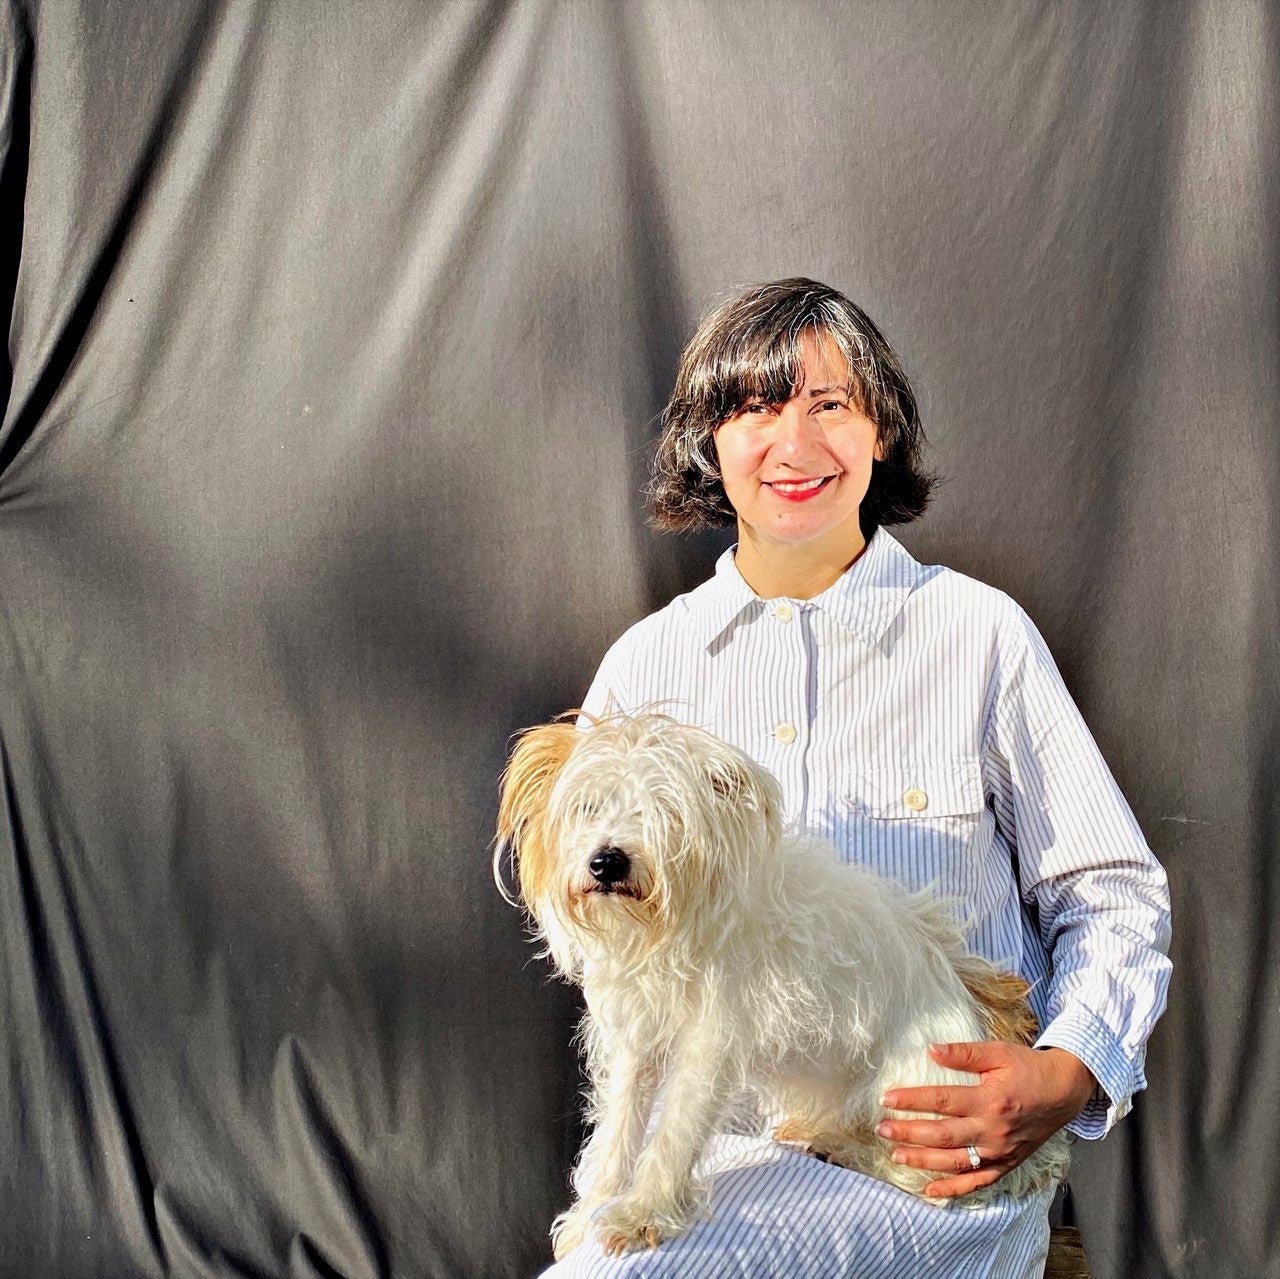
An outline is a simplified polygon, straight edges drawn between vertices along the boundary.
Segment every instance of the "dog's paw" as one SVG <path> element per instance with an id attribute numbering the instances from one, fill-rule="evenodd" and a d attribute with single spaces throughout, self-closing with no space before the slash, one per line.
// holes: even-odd
<path id="1" fill-rule="evenodd" d="M 602 1229 L 599 1236 L 602 1250 L 607 1256 L 617 1256 L 646 1247 L 655 1250 L 662 1241 L 662 1236 L 657 1226 L 650 1222 L 626 1231 L 615 1229 Z"/>
<path id="2" fill-rule="evenodd" d="M 597 1213 L 594 1219 L 596 1233 L 604 1252 L 611 1257 L 642 1248 L 656 1248 L 665 1240 L 680 1232 L 682 1226 L 674 1221 L 671 1214 L 660 1213 L 635 1202 L 624 1199 L 614 1201 Z"/>

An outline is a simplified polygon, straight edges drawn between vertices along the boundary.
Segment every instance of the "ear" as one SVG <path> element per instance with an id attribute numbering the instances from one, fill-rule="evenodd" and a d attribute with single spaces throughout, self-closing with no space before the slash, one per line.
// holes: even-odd
<path id="1" fill-rule="evenodd" d="M 498 836 L 501 843 L 513 845 L 517 852 L 521 891 L 527 903 L 536 896 L 550 871 L 550 852 L 546 819 L 547 806 L 553 787 L 579 739 L 579 732 L 572 723 L 557 722 L 526 730 L 521 737 L 501 778 L 498 820 Z"/>
<path id="2" fill-rule="evenodd" d="M 709 778 L 713 789 L 719 798 L 734 802 L 741 798 L 746 787 L 746 778 L 733 761 L 721 759 L 715 761 L 709 772 Z"/>
<path id="3" fill-rule="evenodd" d="M 711 785 L 717 797 L 732 805 L 749 807 L 757 811 L 771 829 L 781 820 L 782 805 L 779 788 L 771 774 L 748 758 L 721 755 L 709 763 L 708 772 Z"/>

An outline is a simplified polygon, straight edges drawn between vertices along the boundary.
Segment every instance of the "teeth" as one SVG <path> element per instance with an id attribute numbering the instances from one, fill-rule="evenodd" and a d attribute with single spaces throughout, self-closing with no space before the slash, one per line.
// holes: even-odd
<path id="1" fill-rule="evenodd" d="M 798 492 L 811 490 L 823 484 L 828 477 L 820 477 L 809 481 L 801 482 L 772 482 L 770 486 L 785 492 Z"/>

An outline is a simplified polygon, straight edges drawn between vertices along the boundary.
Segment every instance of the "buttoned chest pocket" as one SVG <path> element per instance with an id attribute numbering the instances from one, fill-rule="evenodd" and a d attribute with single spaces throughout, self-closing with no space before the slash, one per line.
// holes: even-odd
<path id="1" fill-rule="evenodd" d="M 912 886 L 934 885 L 947 892 L 964 893 L 975 887 L 973 852 L 991 818 L 986 804 L 978 756 L 950 756 L 859 771 L 850 781 L 845 797 L 844 841 L 848 857 Z"/>

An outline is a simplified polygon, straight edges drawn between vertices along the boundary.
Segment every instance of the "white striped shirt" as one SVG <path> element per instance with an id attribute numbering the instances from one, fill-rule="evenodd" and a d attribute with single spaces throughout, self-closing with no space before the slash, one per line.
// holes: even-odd
<path id="1" fill-rule="evenodd" d="M 1008 594 L 942 566 L 920 564 L 883 528 L 836 584 L 812 600 L 760 599 L 738 573 L 730 548 L 711 579 L 633 626 L 611 647 L 583 704 L 586 711 L 658 709 L 717 733 L 769 768 L 781 782 L 790 821 L 832 840 L 842 856 L 914 887 L 933 886 L 969 911 L 969 946 L 1032 982 L 1032 1003 L 1043 1030 L 1037 1044 L 1064 1047 L 1083 1061 L 1099 1081 L 1100 1091 L 1068 1128 L 1083 1137 L 1101 1137 L 1130 1107 L 1132 1094 L 1144 1087 L 1144 1045 L 1164 1005 L 1170 970 L 1168 884 L 1032 622 Z M 981 1214 L 996 1222 L 984 1267 L 967 1251 L 962 1274 L 1018 1275 L 1044 1239 L 1045 1199 L 947 1215 L 885 1186 L 908 1233 L 942 1246 L 936 1232 L 963 1230 L 969 1248 Z M 952 1274 L 936 1256 L 913 1252 L 878 1270 L 872 1254 L 852 1253 L 851 1268 L 778 1270 L 791 1275 Z M 860 1177 L 859 1199 L 836 1214 L 853 1235 L 857 1219 L 881 1194 L 877 1184 Z M 585 1247 L 564 1275 L 622 1274 L 602 1259 L 588 1270 Z M 766 1193 L 784 1197 L 790 1182 L 776 1179 Z M 729 1267 L 706 1275 L 775 1273 Z M 727 1263 L 734 1250 L 724 1238 L 720 1251 Z"/>

